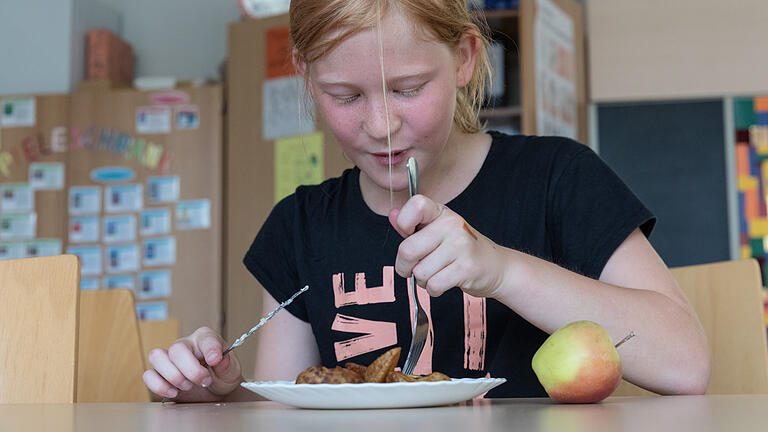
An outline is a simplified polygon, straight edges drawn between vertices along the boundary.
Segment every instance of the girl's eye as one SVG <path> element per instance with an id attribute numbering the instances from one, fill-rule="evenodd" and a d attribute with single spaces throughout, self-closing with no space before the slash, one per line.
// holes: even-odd
<path id="1" fill-rule="evenodd" d="M 353 95 L 351 96 L 334 96 L 334 98 L 338 103 L 343 104 L 347 104 L 355 101 L 360 96 L 358 95 Z"/>
<path id="2" fill-rule="evenodd" d="M 410 97 L 417 95 L 423 88 L 424 87 L 423 85 L 418 87 L 408 89 L 398 90 L 393 91 L 398 94 L 403 96 Z"/>

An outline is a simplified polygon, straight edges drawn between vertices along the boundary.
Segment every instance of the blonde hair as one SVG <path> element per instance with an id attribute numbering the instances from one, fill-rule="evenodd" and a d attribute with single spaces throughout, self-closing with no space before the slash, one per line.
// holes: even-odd
<path id="1" fill-rule="evenodd" d="M 466 0 L 291 0 L 289 12 L 291 37 L 298 56 L 308 67 L 349 37 L 361 31 L 376 27 L 378 14 L 384 15 L 391 8 L 397 8 L 416 25 L 424 29 L 437 41 L 456 49 L 463 35 L 471 33 L 482 43 L 478 52 L 472 77 L 468 83 L 457 91 L 454 123 L 465 133 L 479 132 L 483 127 L 477 115 L 485 97 L 485 87 L 491 72 L 491 61 L 488 54 L 489 41 L 487 27 L 480 15 L 475 15 L 468 10 Z M 332 33 L 339 33 L 335 38 L 327 38 Z"/>

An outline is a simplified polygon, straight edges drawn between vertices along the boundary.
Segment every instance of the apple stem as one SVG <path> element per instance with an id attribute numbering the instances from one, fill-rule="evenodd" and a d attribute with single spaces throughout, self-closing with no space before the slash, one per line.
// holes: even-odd
<path id="1" fill-rule="evenodd" d="M 616 344 L 615 343 L 615 348 L 617 348 L 624 343 L 630 339 L 635 336 L 635 335 L 634 331 L 630 331 L 630 333 L 620 341 Z"/>

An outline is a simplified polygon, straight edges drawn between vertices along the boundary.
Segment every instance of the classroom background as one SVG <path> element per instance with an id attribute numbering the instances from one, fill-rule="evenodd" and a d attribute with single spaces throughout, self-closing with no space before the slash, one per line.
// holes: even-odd
<path id="1" fill-rule="evenodd" d="M 325 126 L 298 103 L 304 89 L 289 63 L 287 0 L 0 0 L 0 260 L 70 254 L 80 258 L 82 291 L 128 290 L 144 339 L 143 359 L 151 341 L 165 344 L 204 325 L 220 330 L 231 341 L 258 321 L 261 308 L 258 284 L 241 263 L 243 254 L 274 204 L 301 184 L 315 184 L 349 166 Z M 768 58 L 767 1 L 682 0 L 673 2 L 658 0 L 488 0 L 471 2 L 490 25 L 495 61 L 493 84 L 481 115 L 491 129 L 514 133 L 567 135 L 593 148 L 659 218 L 650 240 L 669 267 L 676 267 L 755 257 L 765 278 L 768 243 Z M 250 365 L 254 344 L 243 346 L 239 355 Z M 765 323 L 768 327 L 768 300 L 764 297 Z"/>

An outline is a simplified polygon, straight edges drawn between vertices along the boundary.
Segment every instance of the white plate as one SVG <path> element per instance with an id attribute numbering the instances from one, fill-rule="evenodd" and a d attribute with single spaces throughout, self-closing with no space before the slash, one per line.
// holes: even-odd
<path id="1" fill-rule="evenodd" d="M 389 408 L 424 407 L 458 403 L 480 395 L 505 382 L 505 378 L 462 378 L 449 381 L 423 382 L 374 383 L 346 384 L 296 384 L 292 381 L 242 382 L 241 386 L 268 399 L 288 405 L 304 408 L 340 409 Z"/>

